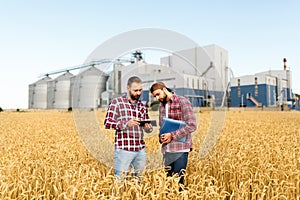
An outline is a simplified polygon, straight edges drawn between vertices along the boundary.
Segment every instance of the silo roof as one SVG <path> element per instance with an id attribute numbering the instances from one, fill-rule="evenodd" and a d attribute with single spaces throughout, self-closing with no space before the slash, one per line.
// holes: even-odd
<path id="1" fill-rule="evenodd" d="M 68 72 L 66 72 L 63 74 L 54 79 L 54 80 L 59 81 L 68 80 L 75 75 L 73 75 L 73 74 L 67 71 Z"/>
<path id="2" fill-rule="evenodd" d="M 33 83 L 34 84 L 40 84 L 45 83 L 51 80 L 52 80 L 52 78 L 47 76 Z"/>
<path id="3" fill-rule="evenodd" d="M 96 76 L 94 75 L 99 76 L 108 76 L 106 73 L 95 67 L 91 67 L 78 74 L 78 76 Z"/>

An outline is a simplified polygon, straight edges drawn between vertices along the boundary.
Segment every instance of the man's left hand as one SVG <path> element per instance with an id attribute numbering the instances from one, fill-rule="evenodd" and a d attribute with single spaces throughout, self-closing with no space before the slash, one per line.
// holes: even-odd
<path id="1" fill-rule="evenodd" d="M 165 133 L 167 134 L 163 134 L 161 137 L 161 140 L 162 144 L 167 144 L 171 142 L 172 138 L 172 137 L 171 133 Z"/>

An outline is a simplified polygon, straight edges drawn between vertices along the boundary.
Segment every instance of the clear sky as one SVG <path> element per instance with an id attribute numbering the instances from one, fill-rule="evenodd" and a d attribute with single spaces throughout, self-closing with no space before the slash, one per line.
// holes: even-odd
<path id="1" fill-rule="evenodd" d="M 159 28 L 171 30 L 189 37 L 201 46 L 215 44 L 227 50 L 229 55 L 229 65 L 232 69 L 235 76 L 239 76 L 256 73 L 262 71 L 283 69 L 283 57 L 287 58 L 287 65 L 293 74 L 292 88 L 294 93 L 300 93 L 300 1 L 294 0 L 261 0 L 242 1 L 234 0 L 189 0 L 185 1 L 173 0 L 130 1 L 102 0 L 87 1 L 71 0 L 25 0 L 0 0 L 0 65 L 1 69 L 0 82 L 0 105 L 3 109 L 28 107 L 28 85 L 38 80 L 40 74 L 81 64 L 97 46 L 114 36 L 129 31 L 142 28 Z"/>

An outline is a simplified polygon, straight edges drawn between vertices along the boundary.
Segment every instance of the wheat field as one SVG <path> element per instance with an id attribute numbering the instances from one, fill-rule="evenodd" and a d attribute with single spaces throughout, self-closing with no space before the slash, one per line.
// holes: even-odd
<path id="1" fill-rule="evenodd" d="M 197 112 L 198 129 L 194 136 L 194 150 L 190 153 L 185 181 L 186 189 L 180 192 L 177 183 L 178 177 L 166 177 L 163 167 L 145 171 L 140 183 L 135 179 L 128 179 L 121 185 L 114 179 L 113 169 L 103 162 L 99 161 L 84 144 L 84 140 L 78 132 L 81 127 L 77 125 L 74 119 L 74 112 L 52 111 L 0 112 L 0 199 L 141 199 L 259 199 L 300 199 L 300 112 L 260 111 L 234 110 L 236 111 L 226 111 L 226 115 L 223 128 L 217 138 L 217 143 L 206 156 L 198 156 L 212 122 L 212 112 L 208 111 Z M 95 115 L 101 129 L 111 147 L 114 136 L 114 132 L 110 130 L 103 130 L 102 123 L 105 111 L 96 111 Z M 147 153 L 158 151 L 160 146 L 154 133 L 146 137 Z M 103 147 L 99 145 L 99 154 L 106 154 L 105 149 L 101 151 Z M 157 162 L 149 160 L 149 166 Z M 154 117 L 157 113 L 149 113 Z M 111 162 L 113 158 L 109 158 L 107 162 Z M 98 149 L 97 144 L 93 148 Z"/>

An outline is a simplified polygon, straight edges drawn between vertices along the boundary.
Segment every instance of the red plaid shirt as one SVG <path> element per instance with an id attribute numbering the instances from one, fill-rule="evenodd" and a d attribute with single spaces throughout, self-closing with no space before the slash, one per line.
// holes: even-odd
<path id="1" fill-rule="evenodd" d="M 192 105 L 188 99 L 182 96 L 178 96 L 174 92 L 171 98 L 168 102 L 168 118 L 185 121 L 187 125 L 183 127 L 176 131 L 172 132 L 171 133 L 172 137 L 172 141 L 170 143 L 162 145 L 162 153 L 169 152 L 173 152 L 189 150 L 192 148 L 192 137 L 191 133 L 195 131 L 197 127 L 197 124 Z M 162 103 L 160 103 L 159 114 L 159 124 L 161 127 L 162 119 L 162 118 L 166 117 L 166 105 Z M 186 138 L 185 142 L 181 142 L 177 141 L 177 138 L 183 138 L 181 137 L 186 136 Z"/>
<path id="2" fill-rule="evenodd" d="M 104 125 L 106 129 L 116 129 L 115 136 L 115 149 L 121 149 L 129 151 L 139 151 L 145 147 L 143 128 L 139 127 L 140 126 L 127 127 L 127 122 L 131 119 L 135 118 L 142 119 L 149 119 L 148 111 L 145 105 L 139 100 L 134 104 L 129 101 L 126 94 L 116 98 L 111 101 L 107 111 L 105 120 Z"/>

